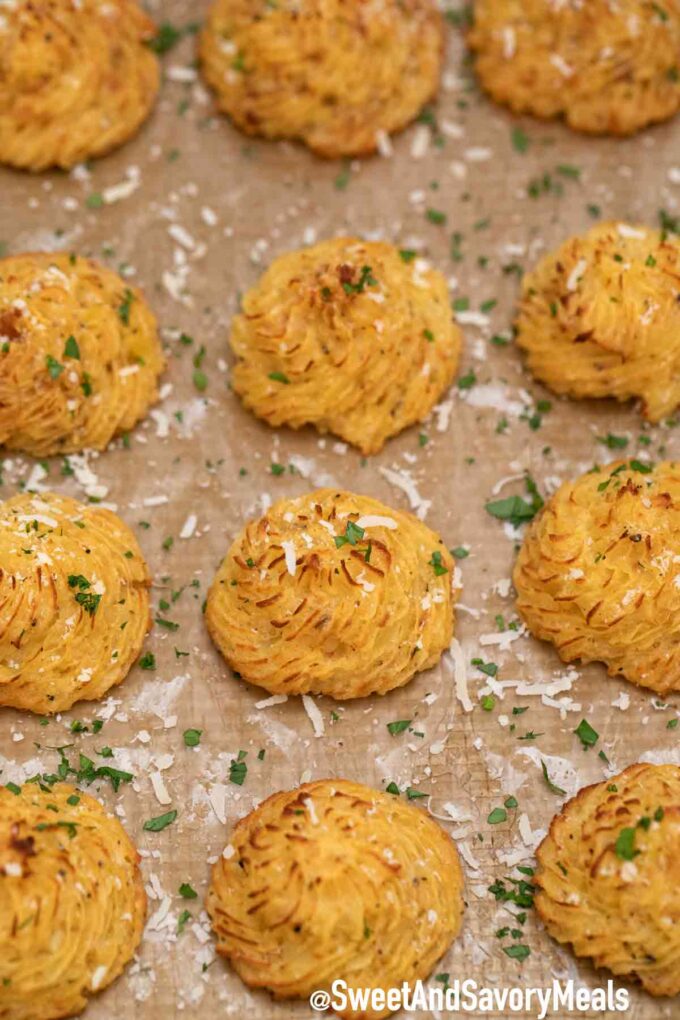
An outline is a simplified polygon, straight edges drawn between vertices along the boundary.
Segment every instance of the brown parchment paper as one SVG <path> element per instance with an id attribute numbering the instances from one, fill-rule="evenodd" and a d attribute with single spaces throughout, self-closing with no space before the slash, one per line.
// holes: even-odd
<path id="1" fill-rule="evenodd" d="M 136 778 L 116 796 L 108 785 L 92 788 L 121 819 L 142 851 L 151 920 L 137 959 L 120 981 L 88 1006 L 88 1020 L 243 1017 L 277 1020 L 313 1016 L 307 1003 L 274 1003 L 266 993 L 251 993 L 214 953 L 201 900 L 182 901 L 177 886 L 188 881 L 204 896 L 211 860 L 220 855 L 234 821 L 267 795 L 311 777 L 347 777 L 383 788 L 390 781 L 429 793 L 429 807 L 464 845 L 468 906 L 462 935 L 437 970 L 492 986 L 548 985 L 556 974 L 601 987 L 609 976 L 575 961 L 548 938 L 529 910 L 523 939 L 532 953 L 521 966 L 505 955 L 495 931 L 514 922 L 486 890 L 495 879 L 514 874 L 512 862 L 531 864 L 532 844 L 563 802 L 544 784 L 535 747 L 568 792 L 611 774 L 596 752 L 604 749 L 615 772 L 645 755 L 678 761 L 676 732 L 666 728 L 679 703 L 660 709 L 649 695 L 592 667 L 571 670 L 526 634 L 498 647 L 496 616 L 515 619 L 509 581 L 516 537 L 483 510 L 492 493 L 521 492 L 523 471 L 529 470 L 544 494 L 562 480 L 614 455 L 596 439 L 609 433 L 629 436 L 628 453 L 655 458 L 680 455 L 677 432 L 667 426 L 643 430 L 634 408 L 555 400 L 524 374 L 517 350 L 489 340 L 510 328 L 518 267 L 529 267 L 543 251 L 592 223 L 594 214 L 655 224 L 661 207 L 677 215 L 680 192 L 680 120 L 625 141 L 580 138 L 559 125 L 517 120 L 480 97 L 471 79 L 459 31 L 453 26 L 435 128 L 420 123 L 393 141 L 394 154 L 347 165 L 318 161 L 299 146 L 249 141 L 213 113 L 210 100 L 196 77 L 192 34 L 164 57 L 165 80 L 156 112 L 136 140 L 89 168 L 32 176 L 0 169 L 0 238 L 8 252 L 62 248 L 98 257 L 142 285 L 163 326 L 168 356 L 164 398 L 150 419 L 104 454 L 70 458 L 70 475 L 59 460 L 39 464 L 18 456 L 4 458 L 2 496 L 24 485 L 104 500 L 135 528 L 154 575 L 154 609 L 163 598 L 172 605 L 160 615 L 180 625 L 173 633 L 156 626 L 145 647 L 157 658 L 155 671 L 136 669 L 104 704 L 83 703 L 42 727 L 31 715 L 0 711 L 0 782 L 17 781 L 56 765 L 58 744 L 92 755 L 105 744 Z M 207 638 L 200 609 L 214 571 L 238 528 L 271 500 L 326 484 L 353 488 L 401 508 L 414 507 L 453 546 L 471 551 L 460 563 L 463 591 L 456 624 L 473 711 L 466 711 L 450 658 L 387 697 L 340 704 L 314 698 L 325 731 L 320 736 L 301 700 L 257 708 L 268 695 L 233 678 Z M 344 231 L 420 248 L 450 279 L 453 298 L 468 297 L 473 312 L 492 299 L 498 304 L 467 324 L 461 375 L 476 374 L 475 386 L 450 392 L 430 422 L 397 438 L 371 461 L 312 432 L 272 431 L 245 412 L 228 388 L 227 328 L 242 293 L 277 253 Z M 478 705 L 488 679 L 469 663 L 475 656 L 499 664 L 498 681 L 527 684 L 527 693 L 504 687 L 491 712 Z M 159 834 L 142 831 L 143 820 L 164 813 L 150 782 L 159 771 L 180 817 Z M 205 5 L 176 1 L 151 5 L 157 19 L 183 26 L 201 18 Z M 630 1018 L 677 1017 L 678 1003 L 655 1001 L 633 989 Z M 601 734 L 596 750 L 585 753 L 572 732 L 583 717 Z M 243 787 L 229 783 L 229 764 L 240 749 L 247 752 L 248 773 Z M 487 815 L 511 794 L 519 801 L 504 825 L 488 825 Z M 422 737 L 389 734 L 385 723 L 410 717 Z M 71 734 L 71 722 L 106 719 L 102 733 Z M 545 398 L 553 401 L 537 430 L 526 421 Z M 181 734 L 190 727 L 203 730 L 199 748 L 186 749 Z M 203 350 L 204 393 L 193 382 L 194 359 Z M 533 692 L 561 678 L 552 705 Z M 429 222 L 428 207 L 446 213 L 446 225 Z M 186 907 L 193 916 L 177 936 L 177 918 Z M 449 257 L 454 231 L 463 259 Z M 511 133 L 519 126 L 530 141 L 525 148 Z M 271 463 L 287 466 L 281 476 L 271 474 Z M 527 186 L 543 180 L 532 199 Z"/>

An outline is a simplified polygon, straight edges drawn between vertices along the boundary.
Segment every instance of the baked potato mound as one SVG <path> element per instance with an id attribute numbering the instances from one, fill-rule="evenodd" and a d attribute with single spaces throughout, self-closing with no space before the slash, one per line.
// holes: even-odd
<path id="1" fill-rule="evenodd" d="M 132 428 L 157 398 L 157 379 L 165 364 L 154 318 L 140 291 L 111 271 L 90 260 L 61 253 L 35 253 L 0 259 L 0 445 L 41 457 L 106 447 L 113 437 Z"/>
<path id="2" fill-rule="evenodd" d="M 138 854 L 118 820 L 105 812 L 98 801 L 64 782 L 45 789 L 32 782 L 20 788 L 0 786 L 0 1016 L 5 1020 L 55 1020 L 80 1014 L 93 994 L 106 988 L 121 974 L 141 940 L 146 910 L 146 899 L 138 862 Z"/>
<path id="3" fill-rule="evenodd" d="M 523 280 L 522 295 L 516 322 L 517 344 L 526 352 L 529 371 L 554 391 L 577 398 L 613 397 L 620 401 L 639 398 L 644 416 L 653 423 L 672 413 L 680 402 L 680 238 L 655 230 L 622 223 L 609 223 L 596 225 L 584 236 L 572 238 L 542 260 Z"/>
<path id="4" fill-rule="evenodd" d="M 155 26 L 146 13 L 132 0 L 17 0 L 2 5 L 0 16 L 0 162 L 37 172 L 51 167 L 70 168 L 75 164 L 107 153 L 134 135 L 153 108 L 159 85 L 158 61 L 147 44 L 155 34 Z"/>
<path id="5" fill-rule="evenodd" d="M 680 0 L 616 0 L 512 0 L 474 0 L 474 22 L 468 38 L 481 84 L 494 100 L 517 113 L 527 113 L 545 119 L 561 116 L 571 128 L 588 134 L 624 136 L 674 116 L 680 108 Z"/>
<path id="6" fill-rule="evenodd" d="M 207 598 L 206 621 L 210 634 L 231 668 L 245 680 L 277 694 L 323 693 L 340 700 L 361 697 L 403 686 L 418 672 L 434 666 L 451 641 L 453 628 L 453 560 L 440 537 L 410 514 L 391 509 L 376 500 L 333 489 L 322 489 L 298 498 L 277 501 L 261 519 L 248 523 L 231 547 L 212 584 Z"/>
<path id="7" fill-rule="evenodd" d="M 654 466 L 637 460 L 615 462 L 592 470 L 574 481 L 563 483 L 529 527 L 515 565 L 513 577 L 519 613 L 534 636 L 553 643 L 563 661 L 604 662 L 611 676 L 622 676 L 640 686 L 664 694 L 680 690 L 680 464 L 667 462 Z"/>
<path id="8" fill-rule="evenodd" d="M 610 779 L 583 789 L 563 807 L 537 851 L 538 869 L 534 880 L 538 890 L 534 903 L 550 934 L 561 943 L 571 944 L 576 956 L 590 958 L 597 967 L 606 967 L 619 977 L 636 980 L 653 996 L 672 996 L 680 993 L 680 880 L 680 767 L 673 765 L 636 764 Z"/>
<path id="9" fill-rule="evenodd" d="M 216 0 L 209 12 L 198 48 L 204 77 L 215 93 L 218 106 L 245 134 L 301 140 L 320 156 L 333 157 L 372 154 L 382 135 L 399 131 L 408 125 L 437 91 L 444 50 L 444 23 L 434 0 L 277 0 Z"/>
<path id="10" fill-rule="evenodd" d="M 243 299 L 241 313 L 234 318 L 230 341 L 237 360 L 232 376 L 233 387 L 248 408 L 275 428 L 285 424 L 297 429 L 311 423 L 321 432 L 331 432 L 368 454 L 377 453 L 391 436 L 426 417 L 452 381 L 460 354 L 461 334 L 453 319 L 445 278 L 421 259 L 387 244 L 342 237 L 279 257 Z"/>
<path id="11" fill-rule="evenodd" d="M 390 795 L 347 780 L 328 779 L 307 783 L 292 791 L 275 793 L 236 825 L 229 845 L 214 867 L 206 904 L 217 940 L 217 951 L 228 959 L 246 985 L 270 990 L 277 998 L 307 998 L 314 989 L 329 989 L 335 979 L 345 979 L 350 988 L 388 988 L 425 979 L 461 929 L 463 909 L 463 881 L 457 850 L 449 835 L 423 811 Z M 390 1010 L 357 1012 L 347 1008 L 339 1016 L 368 1020 L 389 1015 Z"/>
<path id="12" fill-rule="evenodd" d="M 51 493 L 36 495 L 22 493 L 0 505 L 0 704 L 47 715 L 70 708 L 76 701 L 99 699 L 125 678 L 138 655 L 150 623 L 148 569 L 133 533 L 114 512 Z"/>

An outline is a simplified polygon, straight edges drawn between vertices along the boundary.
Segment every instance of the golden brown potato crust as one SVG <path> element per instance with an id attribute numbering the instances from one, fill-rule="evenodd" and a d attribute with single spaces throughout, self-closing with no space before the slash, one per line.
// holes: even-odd
<path id="1" fill-rule="evenodd" d="M 482 86 L 496 102 L 509 106 L 515 113 L 528 113 L 546 119 L 562 115 L 571 128 L 592 134 L 629 135 L 650 124 L 672 117 L 680 107 L 680 0 L 616 0 L 563 0 L 474 0 L 474 23 L 468 41 L 476 56 L 476 67 Z"/>
<path id="2" fill-rule="evenodd" d="M 134 0 L 19 0 L 2 6 L 0 13 L 0 162 L 36 172 L 53 166 L 68 169 L 76 163 L 107 153 L 133 136 L 152 109 L 159 86 L 158 60 L 145 44 L 155 35 L 155 25 Z"/>
<path id="3" fill-rule="evenodd" d="M 513 581 L 518 595 L 517 608 L 534 636 L 553 643 L 563 661 L 604 661 L 611 676 L 621 675 L 638 685 L 663 694 L 680 690 L 680 465 L 668 461 L 653 467 L 636 460 L 610 463 L 562 485 L 530 525 L 514 569 Z"/>
<path id="4" fill-rule="evenodd" d="M 377 453 L 389 437 L 426 417 L 447 388 L 456 372 L 462 337 L 453 319 L 446 280 L 424 260 L 387 244 L 342 237 L 278 257 L 253 289 L 245 294 L 241 313 L 234 319 L 230 341 L 238 360 L 233 371 L 233 386 L 249 409 L 275 427 L 285 424 L 297 429 L 310 423 L 322 432 L 330 431 L 368 454 Z"/>
<path id="5" fill-rule="evenodd" d="M 298 498 L 276 502 L 262 519 L 249 523 L 233 543 L 212 584 L 207 600 L 206 621 L 210 634 L 232 669 L 247 681 L 279 694 L 324 693 L 338 699 L 361 697 L 403 686 L 418 672 L 434 666 L 452 639 L 455 591 L 452 595 L 453 560 L 440 537 L 410 514 L 391 509 L 376 500 L 337 490 L 323 489 Z"/>
<path id="6" fill-rule="evenodd" d="M 610 397 L 623 401 L 639 397 L 644 416 L 653 423 L 672 413 L 680 402 L 680 238 L 655 230 L 623 223 L 607 223 L 594 226 L 585 236 L 571 238 L 556 251 L 549 254 L 523 279 L 522 296 L 516 321 L 517 343 L 526 353 L 529 370 L 555 392 L 577 398 Z"/>
<path id="7" fill-rule="evenodd" d="M 40 457 L 106 447 L 113 437 L 132 428 L 157 398 L 157 378 L 165 365 L 155 319 L 139 290 L 91 260 L 61 253 L 35 253 L 0 259 L 0 445 Z"/>
<path id="8" fill-rule="evenodd" d="M 583 789 L 562 808 L 538 850 L 537 893 L 534 903 L 550 934 L 561 943 L 570 943 L 577 956 L 591 958 L 597 967 L 607 967 L 617 976 L 638 980 L 647 992 L 658 997 L 680 993 L 680 795 L 680 768 L 674 765 L 635 764 L 611 779 Z"/>
<path id="9" fill-rule="evenodd" d="M 199 49 L 202 69 L 208 83 L 216 93 L 218 106 L 246 133 L 271 138 L 301 139 L 320 156 L 363 155 L 374 151 L 381 133 L 401 131 L 436 93 L 442 61 L 444 34 L 442 17 L 433 0 L 279 0 L 275 5 L 265 0 L 216 0 L 209 12 Z"/>
<path id="10" fill-rule="evenodd" d="M 5 1020 L 55 1020 L 80 1014 L 91 995 L 109 986 L 122 972 L 140 942 L 146 910 L 146 899 L 135 849 L 118 820 L 107 814 L 97 800 L 62 782 L 44 791 L 36 784 L 27 783 L 21 789 L 0 787 L 0 1016 Z"/>
<path id="11" fill-rule="evenodd" d="M 350 987 L 388 988 L 425 978 L 461 929 L 463 909 L 463 879 L 455 845 L 447 833 L 424 812 L 395 797 L 346 780 L 327 779 L 309 783 L 294 790 L 273 795 L 237 824 L 230 843 L 214 868 L 206 905 L 217 939 L 217 947 L 249 986 L 269 989 L 278 998 L 308 997 L 313 990 L 329 988 L 333 980 L 344 978 Z M 349 1009 L 340 1015 L 347 1018 L 379 1018 L 391 1011 L 358 1013 Z"/>
<path id="12" fill-rule="evenodd" d="M 137 657 L 150 624 L 148 589 L 151 577 L 133 533 L 114 512 L 50 493 L 33 496 L 24 492 L 0 505 L 0 704 L 46 714 L 69 709 L 76 701 L 98 699 L 124 680 Z"/>

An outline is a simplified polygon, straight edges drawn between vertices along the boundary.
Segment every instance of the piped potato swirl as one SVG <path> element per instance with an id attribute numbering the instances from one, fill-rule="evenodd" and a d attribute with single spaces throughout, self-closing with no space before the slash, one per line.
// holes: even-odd
<path id="1" fill-rule="evenodd" d="M 654 465 L 634 459 L 601 466 L 572 481 L 564 482 L 529 527 L 515 565 L 513 576 L 519 614 L 535 636 L 553 643 L 563 661 L 604 662 L 611 676 L 621 676 L 640 686 L 665 695 L 680 688 L 680 465 L 669 461 Z"/>
<path id="2" fill-rule="evenodd" d="M 518 113 L 529 113 L 544 119 L 562 117 L 571 128 L 590 134 L 624 136 L 674 116 L 680 108 L 680 0 L 559 0 L 474 0 L 474 22 L 467 40 L 475 54 L 475 65 L 482 87 L 499 103 Z"/>
<path id="3" fill-rule="evenodd" d="M 105 448 L 114 437 L 128 431 L 142 418 L 158 397 L 157 382 L 165 364 L 155 319 L 140 290 L 93 260 L 63 253 L 33 253 L 0 259 L 0 445 L 40 457 Z"/>
<path id="4" fill-rule="evenodd" d="M 412 515 L 389 508 L 376 500 L 343 491 L 323 489 L 295 499 L 278 501 L 260 520 L 249 523 L 234 541 L 209 590 L 205 619 L 211 636 L 233 670 L 249 682 L 279 694 L 325 693 L 340 700 L 390 691 L 407 683 L 416 673 L 434 666 L 450 643 L 453 631 L 453 608 L 457 595 L 453 559 L 440 537 Z"/>
<path id="5" fill-rule="evenodd" d="M 150 624 L 148 568 L 133 533 L 114 512 L 51 493 L 36 495 L 21 493 L 0 505 L 0 705 L 49 714 L 70 708 L 77 700 L 97 700 L 125 678 L 138 655 Z"/>
<path id="6" fill-rule="evenodd" d="M 442 16 L 434 0 L 276 0 L 215 0 L 200 39 L 199 54 L 204 77 L 213 90 L 219 107 L 245 134 L 301 140 L 317 154 L 328 158 L 368 154 L 384 143 L 384 137 L 407 126 L 436 93 L 443 59 L 444 33 Z"/>
<path id="7" fill-rule="evenodd" d="M 644 418 L 655 423 L 674 412 L 680 400 L 680 238 L 668 232 L 621 222 L 598 224 L 584 235 L 573 237 L 542 259 L 522 280 L 522 294 L 516 321 L 517 344 L 526 352 L 528 369 L 554 392 L 579 399 L 608 397 L 623 401 L 638 399 Z"/>
<path id="8" fill-rule="evenodd" d="M 2 5 L 0 12 L 0 162 L 37 172 L 51 167 L 70 168 L 75 164 L 104 154 L 124 143 L 135 134 L 154 106 L 160 79 L 158 61 L 148 45 L 155 35 L 155 25 L 134 0 L 17 0 Z"/>
<path id="9" fill-rule="evenodd" d="M 446 832 L 423 811 L 390 795 L 347 780 L 328 779 L 307 783 L 294 790 L 274 794 L 237 824 L 227 847 L 213 869 L 206 905 L 216 937 L 218 952 L 227 957 L 240 977 L 251 987 L 268 989 L 278 998 L 308 997 L 313 990 L 327 988 L 340 977 L 352 988 L 388 988 L 425 979 L 462 928 L 463 879 L 456 846 Z M 390 1009 L 361 1012 L 348 1008 L 339 1014 L 349 1020 L 376 1020 L 389 1014 Z"/>
<path id="10" fill-rule="evenodd" d="M 109 986 L 122 972 L 141 940 L 147 901 L 140 872 L 138 854 L 118 820 L 106 812 L 98 801 L 66 783 L 58 783 L 47 790 L 35 783 L 25 783 L 21 788 L 0 786 L 0 1016 L 5 1020 L 56 1020 L 81 1014 L 91 996 Z"/>
<path id="11" fill-rule="evenodd" d="M 534 903 L 550 934 L 561 943 L 571 944 L 577 956 L 590 958 L 597 967 L 606 967 L 619 977 L 637 981 L 653 996 L 672 996 L 680 993 L 680 768 L 676 765 L 639 763 L 605 781 L 583 789 L 563 807 L 537 851 L 538 869 L 534 880 L 538 888 Z"/>
<path id="12" fill-rule="evenodd" d="M 451 383 L 458 363 L 463 338 L 453 318 L 445 277 L 414 252 L 378 242 L 364 242 L 356 238 L 336 238 L 277 258 L 254 287 L 244 295 L 241 313 L 233 320 L 230 343 L 237 360 L 232 373 L 233 387 L 248 409 L 274 427 L 285 425 L 297 429 L 310 424 L 323 433 L 330 432 L 368 454 L 378 453 L 390 437 L 426 418 Z"/>

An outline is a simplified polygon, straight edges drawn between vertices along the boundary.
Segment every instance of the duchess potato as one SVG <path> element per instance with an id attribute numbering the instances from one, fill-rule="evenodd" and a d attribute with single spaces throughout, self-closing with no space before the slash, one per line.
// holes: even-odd
<path id="1" fill-rule="evenodd" d="M 276 0 L 215 0 L 200 39 L 199 53 L 204 77 L 215 93 L 218 106 L 247 134 L 275 138 L 300 139 L 322 157 L 360 155 L 374 152 L 382 135 L 402 130 L 437 91 L 444 46 L 443 20 L 434 0 Z"/>
<path id="2" fill-rule="evenodd" d="M 517 344 L 526 352 L 529 371 L 555 392 L 577 398 L 610 397 L 621 401 L 639 399 L 644 416 L 653 423 L 672 413 L 680 402 L 680 304 L 677 299 L 680 277 L 680 238 L 661 231 L 623 223 L 603 223 L 592 228 L 587 234 L 569 239 L 556 251 L 547 255 L 523 280 L 521 300 L 516 322 Z"/>
<path id="3" fill-rule="evenodd" d="M 0 259 L 0 445 L 40 457 L 103 448 L 117 435 L 133 428 L 157 397 L 157 379 L 165 364 L 154 318 L 140 291 L 92 260 L 62 253 L 34 253 Z"/>
<path id="4" fill-rule="evenodd" d="M 583 789 L 563 807 L 537 851 L 538 869 L 534 880 L 538 889 L 534 903 L 550 934 L 561 943 L 571 944 L 577 956 L 590 958 L 597 967 L 606 967 L 618 977 L 636 980 L 653 996 L 673 996 L 680 992 L 680 769 L 674 765 L 635 764 L 608 780 Z"/>
<path id="5" fill-rule="evenodd" d="M 329 431 L 369 454 L 377 453 L 390 437 L 426 417 L 448 387 L 457 369 L 462 337 L 453 319 L 446 280 L 423 259 L 388 244 L 341 237 L 279 257 L 243 299 L 241 312 L 233 321 L 230 342 L 237 359 L 232 378 L 234 388 L 249 409 L 273 426 L 288 425 L 295 429 L 311 423 L 322 433 Z"/>
<path id="6" fill-rule="evenodd" d="M 669 462 L 653 465 L 633 459 L 599 467 L 561 486 L 530 525 L 515 565 L 513 578 L 520 615 L 535 636 L 553 643 L 563 661 L 604 661 L 611 676 L 621 676 L 642 687 L 664 694 L 680 690 L 680 464 Z"/>
<path id="7" fill-rule="evenodd" d="M 146 910 L 146 898 L 135 848 L 117 819 L 106 813 L 98 801 L 64 782 L 48 788 L 29 782 L 22 787 L 0 785 L 0 1016 L 5 1020 L 56 1020 L 81 1014 L 90 996 L 110 985 L 122 972 L 141 940 Z"/>
<path id="8" fill-rule="evenodd" d="M 0 162 L 37 172 L 50 167 L 71 168 L 74 164 L 108 153 L 135 134 L 152 109 L 159 86 L 159 63 L 147 44 L 155 36 L 155 27 L 149 16 L 132 0 L 13 0 L 0 8 Z"/>
<path id="9" fill-rule="evenodd" d="M 680 107 L 680 0 L 558 0 L 474 0 L 474 22 L 468 41 L 476 56 L 476 69 L 482 85 L 495 101 L 519 113 L 529 113 L 544 119 L 560 116 L 575 130 L 597 135 L 629 135 L 653 123 L 673 117 Z"/>
<path id="10" fill-rule="evenodd" d="M 273 795 L 237 824 L 230 842 L 214 868 L 206 905 L 217 940 L 218 952 L 229 959 L 239 976 L 252 987 L 269 989 L 278 998 L 307 998 L 313 990 L 329 988 L 334 980 L 345 979 L 350 988 L 390 988 L 425 979 L 461 929 L 463 909 L 463 880 L 456 847 L 446 832 L 424 812 L 393 796 L 350 781 L 329 779 L 308 783 L 294 790 Z M 348 1008 L 339 1014 L 349 1020 L 376 1020 L 389 1014 L 390 1009 L 361 1012 Z"/>
<path id="11" fill-rule="evenodd" d="M 22 493 L 0 505 L 0 704 L 44 714 L 66 710 L 79 700 L 97 700 L 125 678 L 138 655 L 150 624 L 149 597 L 150 575 L 134 535 L 114 512 L 47 492 L 39 495 Z"/>
<path id="12" fill-rule="evenodd" d="M 441 538 L 412 515 L 391 509 L 374 499 L 325 488 L 298 498 L 276 502 L 262 519 L 249 523 L 235 540 L 216 575 L 207 598 L 206 621 L 209 632 L 231 668 L 244 679 L 277 694 L 325 693 L 339 700 L 385 692 L 406 684 L 417 672 L 434 666 L 450 643 L 453 630 L 453 605 L 458 593 L 452 590 L 453 561 Z"/>

